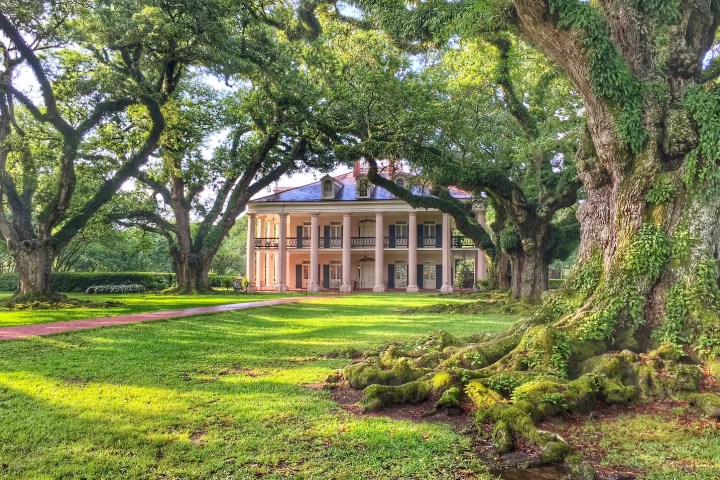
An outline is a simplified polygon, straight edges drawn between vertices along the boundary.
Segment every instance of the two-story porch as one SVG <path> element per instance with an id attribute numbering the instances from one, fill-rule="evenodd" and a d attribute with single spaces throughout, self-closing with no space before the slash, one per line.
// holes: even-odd
<path id="1" fill-rule="evenodd" d="M 286 211 L 277 214 L 249 211 L 248 246 L 248 277 L 256 289 L 272 289 L 281 291 L 292 289 L 314 292 L 323 289 L 338 289 L 343 292 L 358 290 L 372 290 L 376 292 L 403 289 L 409 292 L 428 290 L 452 291 L 457 262 L 469 259 L 475 267 L 475 279 L 485 279 L 487 262 L 483 253 L 470 240 L 460 235 L 453 235 L 452 219 L 448 215 L 433 211 L 408 211 L 408 207 L 400 201 L 381 212 L 288 212 L 296 209 L 285 206 Z M 392 212 L 392 208 L 406 210 Z"/>

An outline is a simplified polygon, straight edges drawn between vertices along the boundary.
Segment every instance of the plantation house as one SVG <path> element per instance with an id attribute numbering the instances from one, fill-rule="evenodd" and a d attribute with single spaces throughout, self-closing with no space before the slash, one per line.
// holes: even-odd
<path id="1" fill-rule="evenodd" d="M 274 193 L 248 202 L 247 272 L 251 287 L 260 290 L 305 290 L 315 292 L 324 289 L 337 289 L 345 293 L 357 290 L 417 292 L 421 290 L 439 290 L 445 293 L 453 291 L 455 271 L 460 261 L 468 260 L 473 264 L 475 280 L 485 280 L 487 264 L 485 255 L 468 239 L 454 232 L 451 216 L 433 209 L 414 209 L 382 188 L 372 185 L 357 166 L 352 172 L 334 177 L 326 176 L 311 184 L 289 189 L 276 189 Z M 403 173 L 390 176 L 399 184 L 408 185 L 412 178 Z M 470 195 L 458 189 L 451 189 L 453 196 L 464 201 L 471 201 Z M 485 210 L 477 210 L 478 222 L 485 224 Z M 419 192 L 421 187 L 412 187 Z"/>

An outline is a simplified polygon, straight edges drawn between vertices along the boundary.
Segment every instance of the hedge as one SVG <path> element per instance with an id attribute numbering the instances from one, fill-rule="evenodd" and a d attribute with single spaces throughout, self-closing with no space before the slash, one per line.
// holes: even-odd
<path id="1" fill-rule="evenodd" d="M 61 292 L 85 292 L 87 288 L 96 285 L 116 285 L 141 284 L 148 290 L 160 290 L 171 287 L 174 283 L 174 273 L 123 272 L 55 272 L 50 275 L 51 290 Z M 0 273 L 0 291 L 14 291 L 17 287 L 17 273 Z"/>
<path id="2" fill-rule="evenodd" d="M 548 280 L 550 289 L 555 289 L 559 288 L 564 282 L 565 280 L 566 279 L 563 278 L 559 279 L 550 279 Z"/>
<path id="3" fill-rule="evenodd" d="M 61 292 L 85 292 L 90 286 L 105 285 L 121 285 L 138 284 L 143 285 L 146 290 L 162 290 L 175 285 L 175 273 L 129 272 L 53 272 L 50 279 L 52 291 Z M 14 291 L 17 287 L 17 273 L 0 273 L 0 291 Z M 209 275 L 210 286 L 214 288 L 231 288 L 236 276 Z"/>

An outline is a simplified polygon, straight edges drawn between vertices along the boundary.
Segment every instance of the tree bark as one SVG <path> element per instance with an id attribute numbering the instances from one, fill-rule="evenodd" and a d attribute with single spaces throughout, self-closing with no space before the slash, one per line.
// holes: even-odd
<path id="1" fill-rule="evenodd" d="M 53 257 L 53 254 L 48 241 L 28 240 L 22 241 L 17 244 L 9 243 L 9 249 L 11 254 L 14 258 L 18 275 L 18 288 L 16 294 L 22 297 L 39 297 L 50 296 L 50 274 Z"/>

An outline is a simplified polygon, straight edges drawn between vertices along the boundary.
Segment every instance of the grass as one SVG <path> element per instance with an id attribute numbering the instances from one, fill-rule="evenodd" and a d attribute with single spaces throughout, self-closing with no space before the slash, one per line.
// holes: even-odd
<path id="1" fill-rule="evenodd" d="M 599 447 L 605 452 L 600 465 L 610 468 L 617 466 L 631 467 L 646 472 L 641 478 L 649 480 L 715 480 L 720 478 L 720 428 L 715 421 L 687 421 L 682 418 L 683 408 L 674 413 L 669 411 L 665 414 L 625 413 L 612 420 L 592 421 L 580 426 L 575 433 L 582 437 L 597 440 Z"/>
<path id="2" fill-rule="evenodd" d="M 437 303 L 437 297 L 426 295 L 354 295 L 258 309 L 114 327 L 0 343 L 0 479 L 91 478 L 95 479 L 220 478 L 313 478 L 364 479 L 396 478 L 451 479 L 477 473 L 476 479 L 489 478 L 476 458 L 469 438 L 459 436 L 444 424 L 415 423 L 376 417 L 358 418 L 337 407 L 327 392 L 307 389 L 303 385 L 321 381 L 327 373 L 346 364 L 348 360 L 325 360 L 321 355 L 350 344 L 361 350 L 392 341 L 408 340 L 441 328 L 457 335 L 505 329 L 517 317 L 450 314 L 400 314 L 395 310 Z"/>
<path id="3" fill-rule="evenodd" d="M 300 296 L 304 294 L 280 293 L 267 293 L 245 294 L 220 293 L 208 295 L 185 295 L 139 294 L 91 295 L 80 293 L 74 293 L 67 295 L 72 298 L 100 303 L 108 301 L 116 301 L 121 302 L 122 306 L 112 307 L 85 307 L 54 310 L 32 309 L 23 310 L 17 309 L 10 310 L 0 308 L 0 327 L 45 323 L 90 318 L 179 309 L 264 300 L 289 296 Z M 10 296 L 0 297 L 0 301 Z"/>

